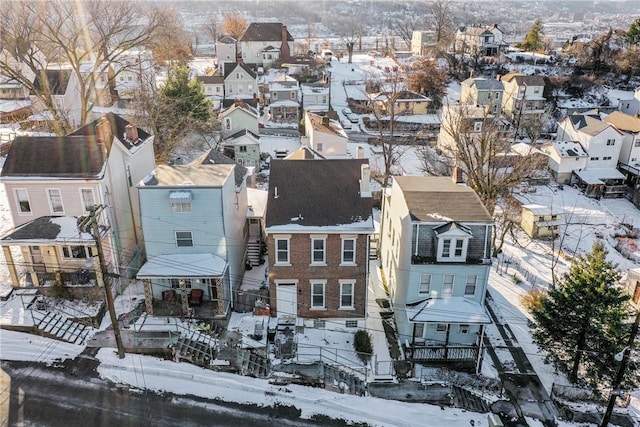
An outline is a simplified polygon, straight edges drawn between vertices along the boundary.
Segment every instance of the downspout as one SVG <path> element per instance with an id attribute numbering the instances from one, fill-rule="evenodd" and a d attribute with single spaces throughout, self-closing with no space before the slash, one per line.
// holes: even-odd
<path id="1" fill-rule="evenodd" d="M 450 330 L 451 324 L 447 324 L 447 327 L 445 340 L 444 357 L 445 361 L 449 360 L 448 359 L 448 349 Z"/>
<path id="2" fill-rule="evenodd" d="M 418 246 L 419 232 L 419 224 L 420 223 L 416 224 L 416 239 L 414 252 L 414 256 L 417 256 L 418 254 L 418 250 L 419 244 Z"/>
<path id="3" fill-rule="evenodd" d="M 478 353 L 477 360 L 476 369 L 475 373 L 478 374 L 480 371 L 482 365 L 483 357 L 483 346 L 482 346 L 485 329 L 485 325 L 481 325 L 480 328 L 480 332 L 478 346 Z"/>

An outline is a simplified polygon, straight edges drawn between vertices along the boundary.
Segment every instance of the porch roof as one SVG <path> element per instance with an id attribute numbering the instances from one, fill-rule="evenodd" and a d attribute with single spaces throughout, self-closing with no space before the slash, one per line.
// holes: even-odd
<path id="1" fill-rule="evenodd" d="M 608 180 L 612 179 L 623 180 L 625 177 L 621 172 L 614 168 L 597 168 L 593 169 L 574 171 L 581 181 L 588 185 L 599 184 L 604 184 L 603 180 Z"/>
<path id="2" fill-rule="evenodd" d="M 200 254 L 181 254 L 159 255 L 151 258 L 142 266 L 137 275 L 137 279 L 154 278 L 173 278 L 196 277 L 221 277 L 224 273 L 227 267 L 226 261 L 222 258 L 216 255 L 208 253 L 202 253 Z"/>
<path id="3" fill-rule="evenodd" d="M 0 238 L 0 242 L 3 246 L 21 244 L 33 244 L 37 243 L 58 244 L 69 244 L 94 245 L 95 241 L 90 233 L 81 232 L 78 228 L 78 218 L 74 216 L 64 216 L 58 217 L 44 216 L 35 219 L 19 226 L 8 232 Z"/>
<path id="4" fill-rule="evenodd" d="M 440 298 L 428 298 L 418 302 L 404 305 L 408 320 L 413 323 L 445 323 L 468 324 L 489 324 L 491 321 L 483 305 L 478 302 L 462 297 L 444 297 Z"/>

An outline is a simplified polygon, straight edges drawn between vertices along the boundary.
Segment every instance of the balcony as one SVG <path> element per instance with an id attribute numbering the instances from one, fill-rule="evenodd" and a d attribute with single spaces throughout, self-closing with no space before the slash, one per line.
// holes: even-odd
<path id="1" fill-rule="evenodd" d="M 460 264 L 483 265 L 491 265 L 491 259 L 477 258 L 472 258 L 468 257 L 464 262 L 438 262 L 438 264 Z M 412 255 L 411 262 L 412 266 L 413 265 L 437 264 L 435 256 L 430 256 Z"/>
<path id="2" fill-rule="evenodd" d="M 403 348 L 407 359 L 419 363 L 423 363 L 427 362 L 434 363 L 476 363 L 478 355 L 478 350 L 477 346 L 467 345 L 451 345 L 447 346 L 443 345 L 412 345 L 404 344 Z"/>

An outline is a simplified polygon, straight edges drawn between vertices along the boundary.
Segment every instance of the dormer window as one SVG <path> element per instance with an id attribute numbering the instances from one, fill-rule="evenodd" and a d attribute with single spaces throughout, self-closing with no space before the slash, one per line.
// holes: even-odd
<path id="1" fill-rule="evenodd" d="M 473 236 L 468 228 L 455 222 L 451 222 L 435 229 L 438 243 L 437 246 L 437 262 L 465 262 L 467 257 L 468 242 Z"/>

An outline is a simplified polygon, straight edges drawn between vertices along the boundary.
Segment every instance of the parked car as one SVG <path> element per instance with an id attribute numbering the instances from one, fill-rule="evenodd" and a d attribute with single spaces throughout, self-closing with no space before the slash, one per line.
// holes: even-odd
<path id="1" fill-rule="evenodd" d="M 359 123 L 359 116 L 356 115 L 352 113 L 348 114 L 346 116 L 351 123 Z"/>
<path id="2" fill-rule="evenodd" d="M 341 126 L 342 124 L 343 129 L 347 130 L 352 128 L 351 122 L 348 119 L 342 118 L 340 120 Z"/>
<path id="3" fill-rule="evenodd" d="M 346 116 L 350 115 L 348 114 L 353 114 L 352 110 L 348 107 L 342 109 L 342 114 Z"/>

